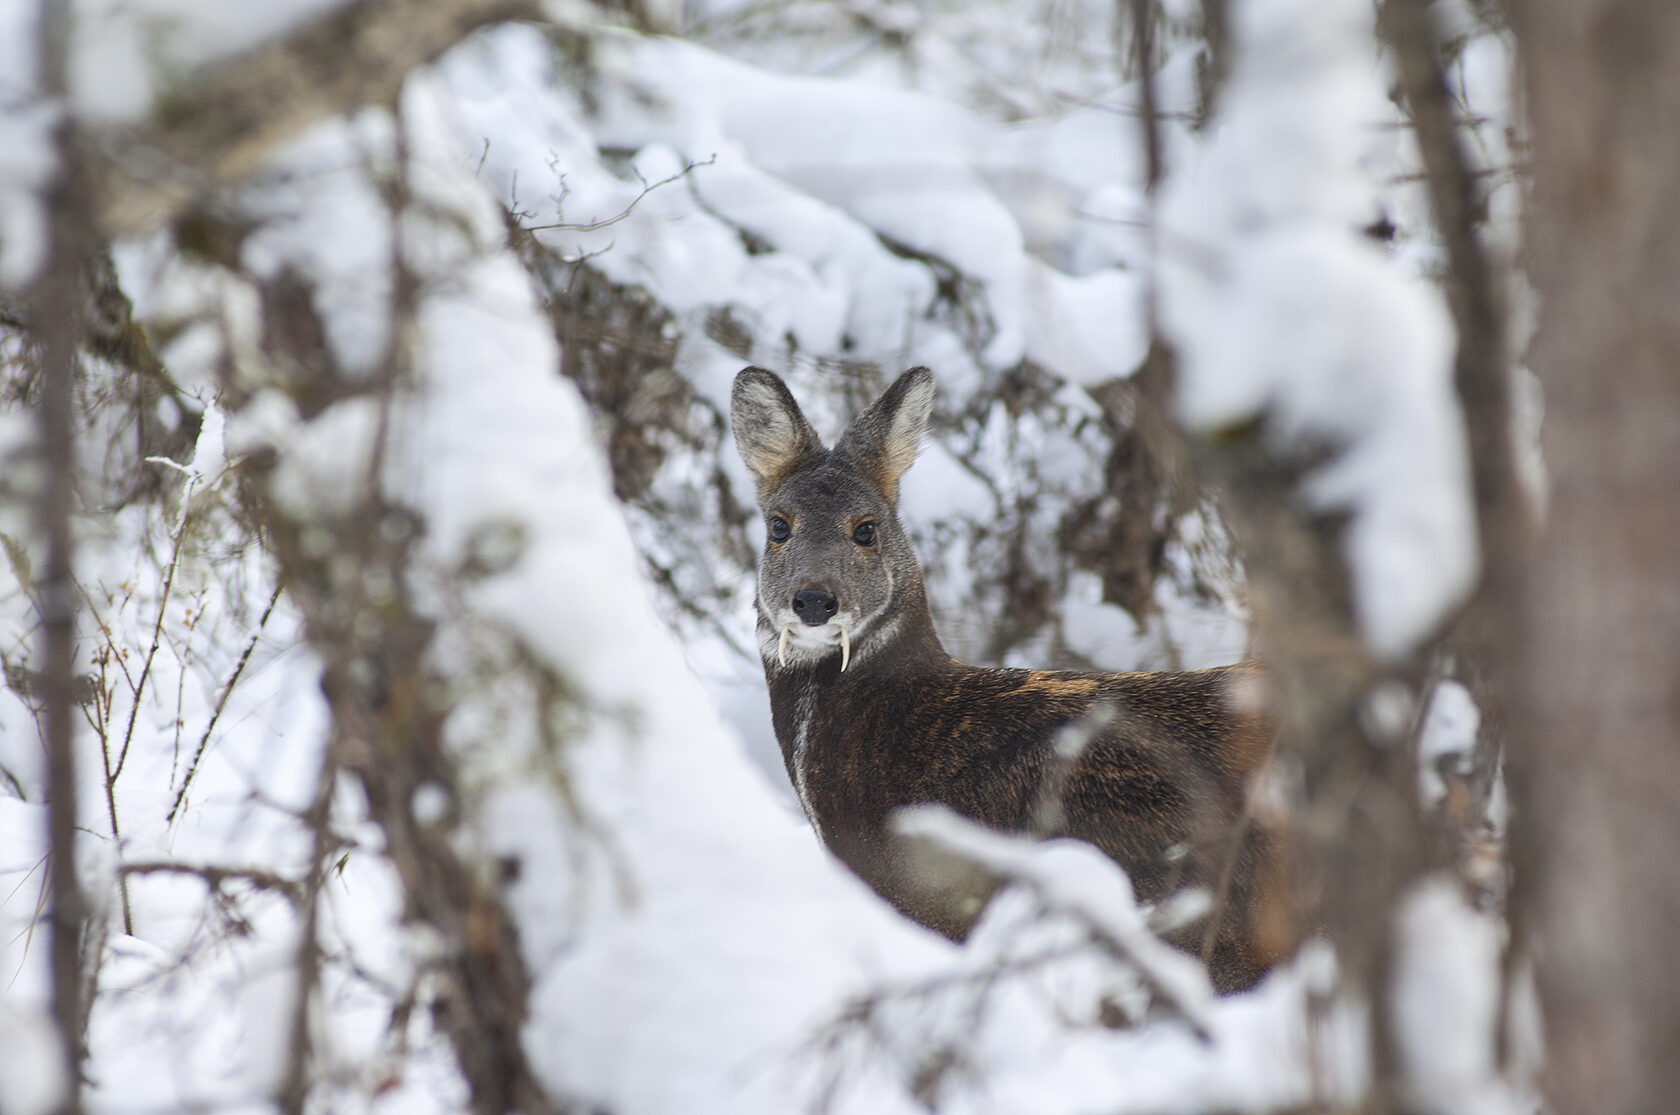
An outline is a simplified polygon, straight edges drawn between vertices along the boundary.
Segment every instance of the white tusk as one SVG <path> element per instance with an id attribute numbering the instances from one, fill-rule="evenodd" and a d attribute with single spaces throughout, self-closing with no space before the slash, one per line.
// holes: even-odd
<path id="1" fill-rule="evenodd" d="M 787 668 L 786 649 L 789 637 L 789 626 L 785 625 L 781 630 L 778 646 L 778 661 L 783 668 Z"/>
<path id="2" fill-rule="evenodd" d="M 840 629 L 840 638 L 842 650 L 842 659 L 841 672 L 845 672 L 849 663 L 850 652 L 849 635 L 847 630 L 843 625 Z"/>

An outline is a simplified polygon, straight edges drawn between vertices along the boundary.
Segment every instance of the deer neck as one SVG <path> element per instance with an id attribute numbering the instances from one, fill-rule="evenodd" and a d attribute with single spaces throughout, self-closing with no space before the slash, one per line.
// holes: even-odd
<path id="1" fill-rule="evenodd" d="M 778 634 L 761 614 L 758 629 L 776 734 L 789 775 L 805 811 L 820 835 L 826 836 L 809 785 L 813 753 L 824 750 L 824 741 L 843 729 L 849 710 L 855 715 L 862 703 L 879 701 L 888 690 L 902 692 L 902 686 L 884 684 L 890 679 L 901 683 L 919 676 L 938 675 L 959 667 L 938 639 L 919 578 L 901 592 L 893 607 L 852 645 L 851 659 L 843 672 L 840 651 L 821 657 L 791 657 L 784 667 L 778 656 Z"/>

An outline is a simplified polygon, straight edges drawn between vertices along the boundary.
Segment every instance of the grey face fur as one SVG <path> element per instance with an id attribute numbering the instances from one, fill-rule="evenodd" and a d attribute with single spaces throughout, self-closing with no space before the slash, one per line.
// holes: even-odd
<path id="1" fill-rule="evenodd" d="M 762 369 L 749 367 L 737 375 L 732 394 L 732 423 L 739 453 L 757 481 L 758 501 L 767 523 L 767 539 L 758 574 L 758 631 L 765 662 L 783 668 L 801 668 L 838 653 L 844 665 L 864 659 L 891 636 L 893 608 L 907 587 L 920 587 L 920 567 L 895 513 L 900 479 L 915 459 L 933 405 L 934 381 L 926 367 L 908 370 L 850 424 L 833 450 L 825 449 L 780 377 Z M 832 595 L 833 614 L 821 623 L 795 609 L 795 596 L 803 591 Z M 778 522 L 786 525 L 786 537 L 778 540 Z"/>

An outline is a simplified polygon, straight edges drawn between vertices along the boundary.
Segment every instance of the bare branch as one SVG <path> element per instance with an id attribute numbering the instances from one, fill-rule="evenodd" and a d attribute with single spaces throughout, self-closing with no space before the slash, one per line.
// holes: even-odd
<path id="1" fill-rule="evenodd" d="M 74 573 L 75 375 L 84 319 L 83 281 L 91 252 L 85 218 L 86 176 L 75 150 L 73 123 L 62 120 L 56 138 L 60 161 L 57 175 L 45 192 L 51 249 L 44 270 L 30 292 L 30 316 L 37 321 L 41 386 L 37 413 L 38 449 L 43 474 L 36 497 L 37 528 L 46 552 L 37 596 L 42 620 L 40 635 L 41 691 L 47 760 L 50 918 L 52 986 L 64 1091 L 58 1110 L 68 1115 L 81 1113 L 80 1070 L 85 1051 L 82 949 L 87 910 L 77 871 L 76 846 L 78 796 L 75 751 L 75 627 L 77 594 Z M 41 10 L 39 54 L 42 97 L 59 101 L 67 96 L 71 13 L 67 4 L 47 4 Z"/>
<path id="2" fill-rule="evenodd" d="M 205 193 L 247 177 L 273 148 L 317 121 L 362 104 L 389 102 L 409 72 L 434 59 L 480 27 L 499 22 L 542 18 L 538 0 L 362 0 L 255 51 L 215 64 L 158 107 L 148 124 L 135 134 L 105 133 L 96 145 L 113 166 L 99 207 L 105 227 L 112 232 L 131 230 L 148 221 L 169 216 Z"/>
<path id="3" fill-rule="evenodd" d="M 1448 90 L 1429 16 L 1430 0 L 1387 0 L 1381 11 L 1380 29 L 1394 53 L 1422 158 L 1437 231 L 1446 246 L 1448 262 L 1447 291 L 1459 338 L 1455 378 L 1471 441 L 1472 478 L 1484 561 L 1484 592 L 1510 592 L 1507 575 L 1531 531 L 1514 472 L 1510 429 L 1511 395 L 1502 313 L 1494 269 L 1477 230 L 1483 207 L 1478 180 L 1480 173 L 1471 165 L 1457 132 L 1460 114 Z"/>
<path id="4" fill-rule="evenodd" d="M 312 1082 L 309 1074 L 312 1058 L 309 1019 L 319 977 L 322 955 L 318 923 L 320 892 L 325 879 L 332 806 L 338 768 L 330 749 L 323 759 L 313 802 L 305 817 L 311 841 L 307 875 L 298 895 L 299 941 L 289 1033 L 287 1065 L 277 1098 L 284 1115 L 299 1115 L 304 1110 Z"/>
<path id="5" fill-rule="evenodd" d="M 267 624 L 275 609 L 283 589 L 283 584 L 277 583 L 268 603 L 230 676 L 223 686 L 166 818 L 166 825 L 173 825 L 182 807 L 217 724 L 225 708 L 230 695 L 243 674 Z"/>
<path id="6" fill-rule="evenodd" d="M 264 890 L 278 891 L 296 904 L 301 899 L 304 888 L 299 882 L 263 868 L 253 867 L 236 867 L 168 861 L 140 861 L 121 864 L 119 871 L 122 876 L 166 874 L 190 876 L 199 879 L 212 889 L 219 889 L 231 882 L 243 882 Z"/>
<path id="7" fill-rule="evenodd" d="M 619 223 L 628 217 L 642 200 L 655 190 L 683 179 L 697 168 L 713 165 L 717 158 L 715 154 L 703 161 L 690 161 L 680 170 L 660 180 L 650 183 L 643 180 L 642 191 L 618 213 L 610 217 L 583 223 L 561 222 L 541 225 L 521 226 L 521 231 L 530 232 L 559 229 L 585 232 L 598 230 Z"/>
<path id="8" fill-rule="evenodd" d="M 898 834 L 929 840 L 1005 882 L 1022 887 L 1032 893 L 1044 910 L 1068 917 L 1081 926 L 1097 946 L 1135 971 L 1159 1002 L 1168 1005 L 1202 1040 L 1209 1040 L 1205 1005 L 1212 992 L 1203 976 L 1199 985 L 1189 986 L 1171 967 L 1188 960 L 1150 932 L 1141 913 L 1131 909 L 1129 882 L 1115 884 L 1124 888 L 1123 900 L 1097 889 L 1085 890 L 1090 877 L 1082 875 L 1072 884 L 1066 870 L 1081 858 L 1099 862 L 1102 854 L 1088 846 L 1042 844 L 988 830 L 940 806 L 917 806 L 900 813 L 894 825 Z M 1060 861 L 1059 856 L 1077 857 L 1071 862 Z"/>
<path id="9" fill-rule="evenodd" d="M 1197 125 L 1205 124 L 1212 116 L 1217 106 L 1219 97 L 1229 77 L 1232 62 L 1231 23 L 1228 0 L 1202 0 L 1203 30 L 1207 45 L 1206 62 L 1198 76 L 1200 104 Z"/>
<path id="10" fill-rule="evenodd" d="M 1139 116 L 1145 159 L 1145 190 L 1150 196 L 1155 193 L 1164 175 L 1163 157 L 1159 131 L 1159 109 L 1153 75 L 1154 34 L 1156 11 L 1154 0 L 1131 0 L 1133 46 L 1136 53 L 1137 76 L 1139 91 Z"/>

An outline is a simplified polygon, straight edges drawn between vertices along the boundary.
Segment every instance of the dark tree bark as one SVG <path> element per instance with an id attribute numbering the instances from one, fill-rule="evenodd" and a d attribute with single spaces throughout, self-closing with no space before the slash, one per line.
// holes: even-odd
<path id="1" fill-rule="evenodd" d="M 1542 325 L 1529 358 L 1547 393 L 1545 448 L 1552 482 L 1547 523 L 1527 578 L 1513 788 L 1521 825 L 1513 852 L 1522 886 L 1519 914 L 1534 941 L 1548 1052 L 1547 1087 L 1556 1112 L 1615 1115 L 1672 1110 L 1680 1090 L 1680 856 L 1680 420 L 1680 7 L 1668 0 L 1512 0 L 1513 21 L 1524 57 L 1534 171 L 1529 264 L 1543 307 Z"/>

